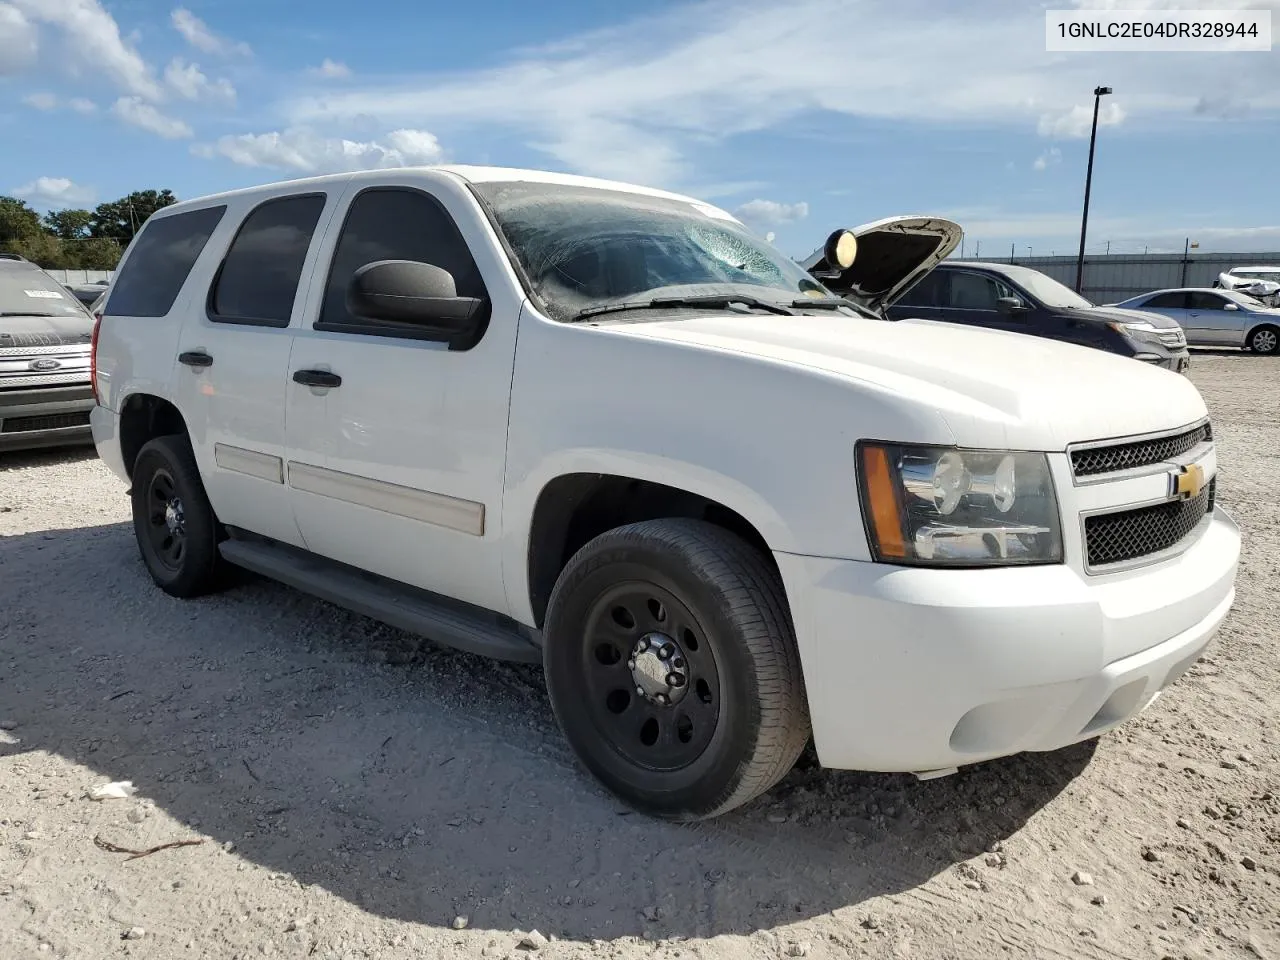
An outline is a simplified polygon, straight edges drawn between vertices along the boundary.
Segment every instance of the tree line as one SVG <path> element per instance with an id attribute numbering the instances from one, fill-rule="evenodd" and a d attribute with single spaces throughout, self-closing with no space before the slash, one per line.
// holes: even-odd
<path id="1" fill-rule="evenodd" d="M 0 251 L 16 253 L 46 269 L 113 270 L 136 233 L 153 212 L 178 201 L 170 189 L 137 191 L 115 201 L 98 204 L 93 210 L 83 209 L 53 210 L 42 216 L 23 200 L 0 195 Z"/>

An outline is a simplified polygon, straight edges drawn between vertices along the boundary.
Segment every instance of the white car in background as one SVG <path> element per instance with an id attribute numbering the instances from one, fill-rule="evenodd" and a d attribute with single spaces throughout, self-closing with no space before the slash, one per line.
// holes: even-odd
<path id="1" fill-rule="evenodd" d="M 1267 306 L 1275 307 L 1280 306 L 1280 266 L 1250 266 L 1246 267 L 1235 267 L 1220 274 L 1213 287 L 1231 290 L 1248 295 L 1263 302 Z"/>

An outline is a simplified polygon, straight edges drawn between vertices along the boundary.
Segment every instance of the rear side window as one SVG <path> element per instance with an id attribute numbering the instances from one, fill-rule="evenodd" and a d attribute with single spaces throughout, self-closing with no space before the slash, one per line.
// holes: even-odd
<path id="1" fill-rule="evenodd" d="M 214 282 L 209 301 L 210 320 L 282 327 L 288 325 L 306 257 L 326 199 L 324 194 L 310 194 L 269 200 L 255 208 L 244 221 L 231 245 Z"/>
<path id="2" fill-rule="evenodd" d="M 226 207 L 222 205 L 151 219 L 136 237 L 124 266 L 115 279 L 107 305 L 107 314 L 113 316 L 162 317 L 169 313 L 191 270 L 211 235 L 225 213 Z"/>
<path id="3" fill-rule="evenodd" d="M 455 278 L 457 296 L 487 298 L 485 286 L 467 245 L 449 214 L 436 199 L 420 191 L 401 188 L 372 188 L 360 194 L 352 202 L 336 247 L 317 328 L 376 334 L 382 332 L 367 321 L 352 316 L 346 308 L 346 290 L 355 271 L 368 263 L 389 259 L 425 262 L 449 271 Z"/>

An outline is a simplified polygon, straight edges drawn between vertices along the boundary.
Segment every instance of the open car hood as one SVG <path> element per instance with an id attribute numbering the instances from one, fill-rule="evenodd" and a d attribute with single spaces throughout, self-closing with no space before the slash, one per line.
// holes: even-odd
<path id="1" fill-rule="evenodd" d="M 880 313 L 953 251 L 961 241 L 962 229 L 957 223 L 937 217 L 908 216 L 888 218 L 850 229 L 858 241 L 857 253 L 852 266 L 831 278 L 823 249 L 819 249 L 801 263 L 804 268 L 822 279 L 823 284 L 835 293 L 855 299 Z"/>

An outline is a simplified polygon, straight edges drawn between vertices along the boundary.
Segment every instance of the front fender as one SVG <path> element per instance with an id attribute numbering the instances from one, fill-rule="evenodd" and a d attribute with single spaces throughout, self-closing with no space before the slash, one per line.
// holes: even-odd
<path id="1" fill-rule="evenodd" d="M 795 551 L 797 542 L 782 516 L 762 494 L 725 473 L 669 456 L 638 455 L 634 452 L 602 446 L 559 449 L 540 460 L 520 478 L 508 477 L 502 512 L 509 522 L 503 524 L 502 543 L 504 582 L 512 618 L 531 625 L 535 619 L 531 605 L 528 560 L 532 522 L 540 494 L 558 477 L 573 474 L 609 474 L 660 484 L 693 493 L 731 509 L 752 524 L 772 550 Z M 721 437 L 715 463 L 741 466 L 738 476 L 761 476 L 757 452 L 727 437 Z"/>

